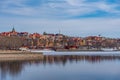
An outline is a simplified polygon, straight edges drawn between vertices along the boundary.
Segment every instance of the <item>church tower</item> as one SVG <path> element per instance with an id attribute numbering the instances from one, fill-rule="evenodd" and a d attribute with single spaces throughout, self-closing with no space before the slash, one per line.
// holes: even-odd
<path id="1" fill-rule="evenodd" d="M 12 32 L 16 32 L 14 27 L 13 26 Z"/>

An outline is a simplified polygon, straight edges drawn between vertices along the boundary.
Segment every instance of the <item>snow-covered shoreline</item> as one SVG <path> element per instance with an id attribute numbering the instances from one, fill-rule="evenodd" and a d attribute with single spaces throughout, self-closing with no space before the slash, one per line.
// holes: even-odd
<path id="1" fill-rule="evenodd" d="M 43 52 L 44 55 L 111 55 L 120 56 L 120 51 L 80 51 L 76 52 Z"/>

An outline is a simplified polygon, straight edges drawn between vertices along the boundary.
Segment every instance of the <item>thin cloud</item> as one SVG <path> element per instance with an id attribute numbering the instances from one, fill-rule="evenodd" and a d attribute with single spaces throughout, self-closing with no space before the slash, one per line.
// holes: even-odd
<path id="1" fill-rule="evenodd" d="M 87 16 L 85 15 L 96 13 L 98 11 L 102 11 L 107 13 L 105 14 L 110 14 L 112 16 L 119 16 L 120 10 L 118 8 L 120 7 L 119 4 L 115 3 L 106 3 L 108 2 L 104 0 L 100 1 L 92 2 L 85 0 L 57 0 L 59 1 L 53 0 L 40 0 L 42 1 L 38 3 L 41 4 L 36 6 L 26 4 L 27 1 L 30 1 L 28 0 L 3 0 L 5 1 L 0 1 L 1 6 L 0 8 L 0 12 L 5 13 L 18 15 L 31 16 L 42 18 L 64 18 L 62 19 L 67 18 L 78 16 Z"/>
<path id="2" fill-rule="evenodd" d="M 107 2 L 110 0 L 37 0 L 1 0 L 0 3 L 0 14 L 2 14 L 0 19 L 1 23 L 0 21 L 1 27 L 2 25 L 1 31 L 7 31 L 11 29 L 11 24 L 13 24 L 18 31 L 38 32 L 42 33 L 44 31 L 52 33 L 57 33 L 60 29 L 62 33 L 67 35 L 71 35 L 75 36 L 75 34 L 79 36 L 97 35 L 101 34 L 106 35 L 104 34 L 108 33 L 107 36 L 114 36 L 111 34 L 115 34 L 119 33 L 120 28 L 120 23 L 119 25 L 120 19 L 119 20 L 120 14 L 120 7 L 119 3 L 115 2 L 111 3 L 112 2 Z M 36 1 L 33 6 L 33 3 L 27 3 L 31 1 Z M 91 17 L 83 17 L 89 15 Z M 99 15 L 103 15 L 101 16 L 99 18 Z M 119 34 L 117 35 L 120 36 Z"/>

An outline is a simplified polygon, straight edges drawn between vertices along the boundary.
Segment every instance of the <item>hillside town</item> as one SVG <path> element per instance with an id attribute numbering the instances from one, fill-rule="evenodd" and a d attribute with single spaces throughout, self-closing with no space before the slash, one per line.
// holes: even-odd
<path id="1" fill-rule="evenodd" d="M 120 48 L 120 39 L 118 38 L 110 38 L 99 36 L 101 35 L 95 36 L 79 37 L 68 36 L 63 34 L 57 33 L 59 34 L 54 34 L 43 32 L 43 34 L 35 33 L 22 32 L 18 32 L 13 28 L 11 31 L 7 32 L 1 32 L 0 35 L 0 49 L 3 50 L 19 50 L 20 48 L 37 49 L 46 49 L 59 50 L 57 51 L 62 50 L 82 50 L 80 51 L 87 50 L 101 50 L 103 48 L 110 48 L 119 50 Z"/>

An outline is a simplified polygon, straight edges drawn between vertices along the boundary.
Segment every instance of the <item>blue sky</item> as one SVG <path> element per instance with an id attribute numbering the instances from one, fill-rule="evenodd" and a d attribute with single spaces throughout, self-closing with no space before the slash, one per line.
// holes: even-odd
<path id="1" fill-rule="evenodd" d="M 101 34 L 102 36 L 113 37 L 120 37 L 120 0 L 0 0 L 0 32 L 9 31 L 10 31 L 13 26 L 14 26 L 17 31 L 26 31 L 31 33 L 35 32 L 42 33 L 45 31 L 49 33 L 57 33 L 60 31 L 62 31 L 60 32 L 67 35 L 78 36 L 84 36 L 97 35 Z"/>

